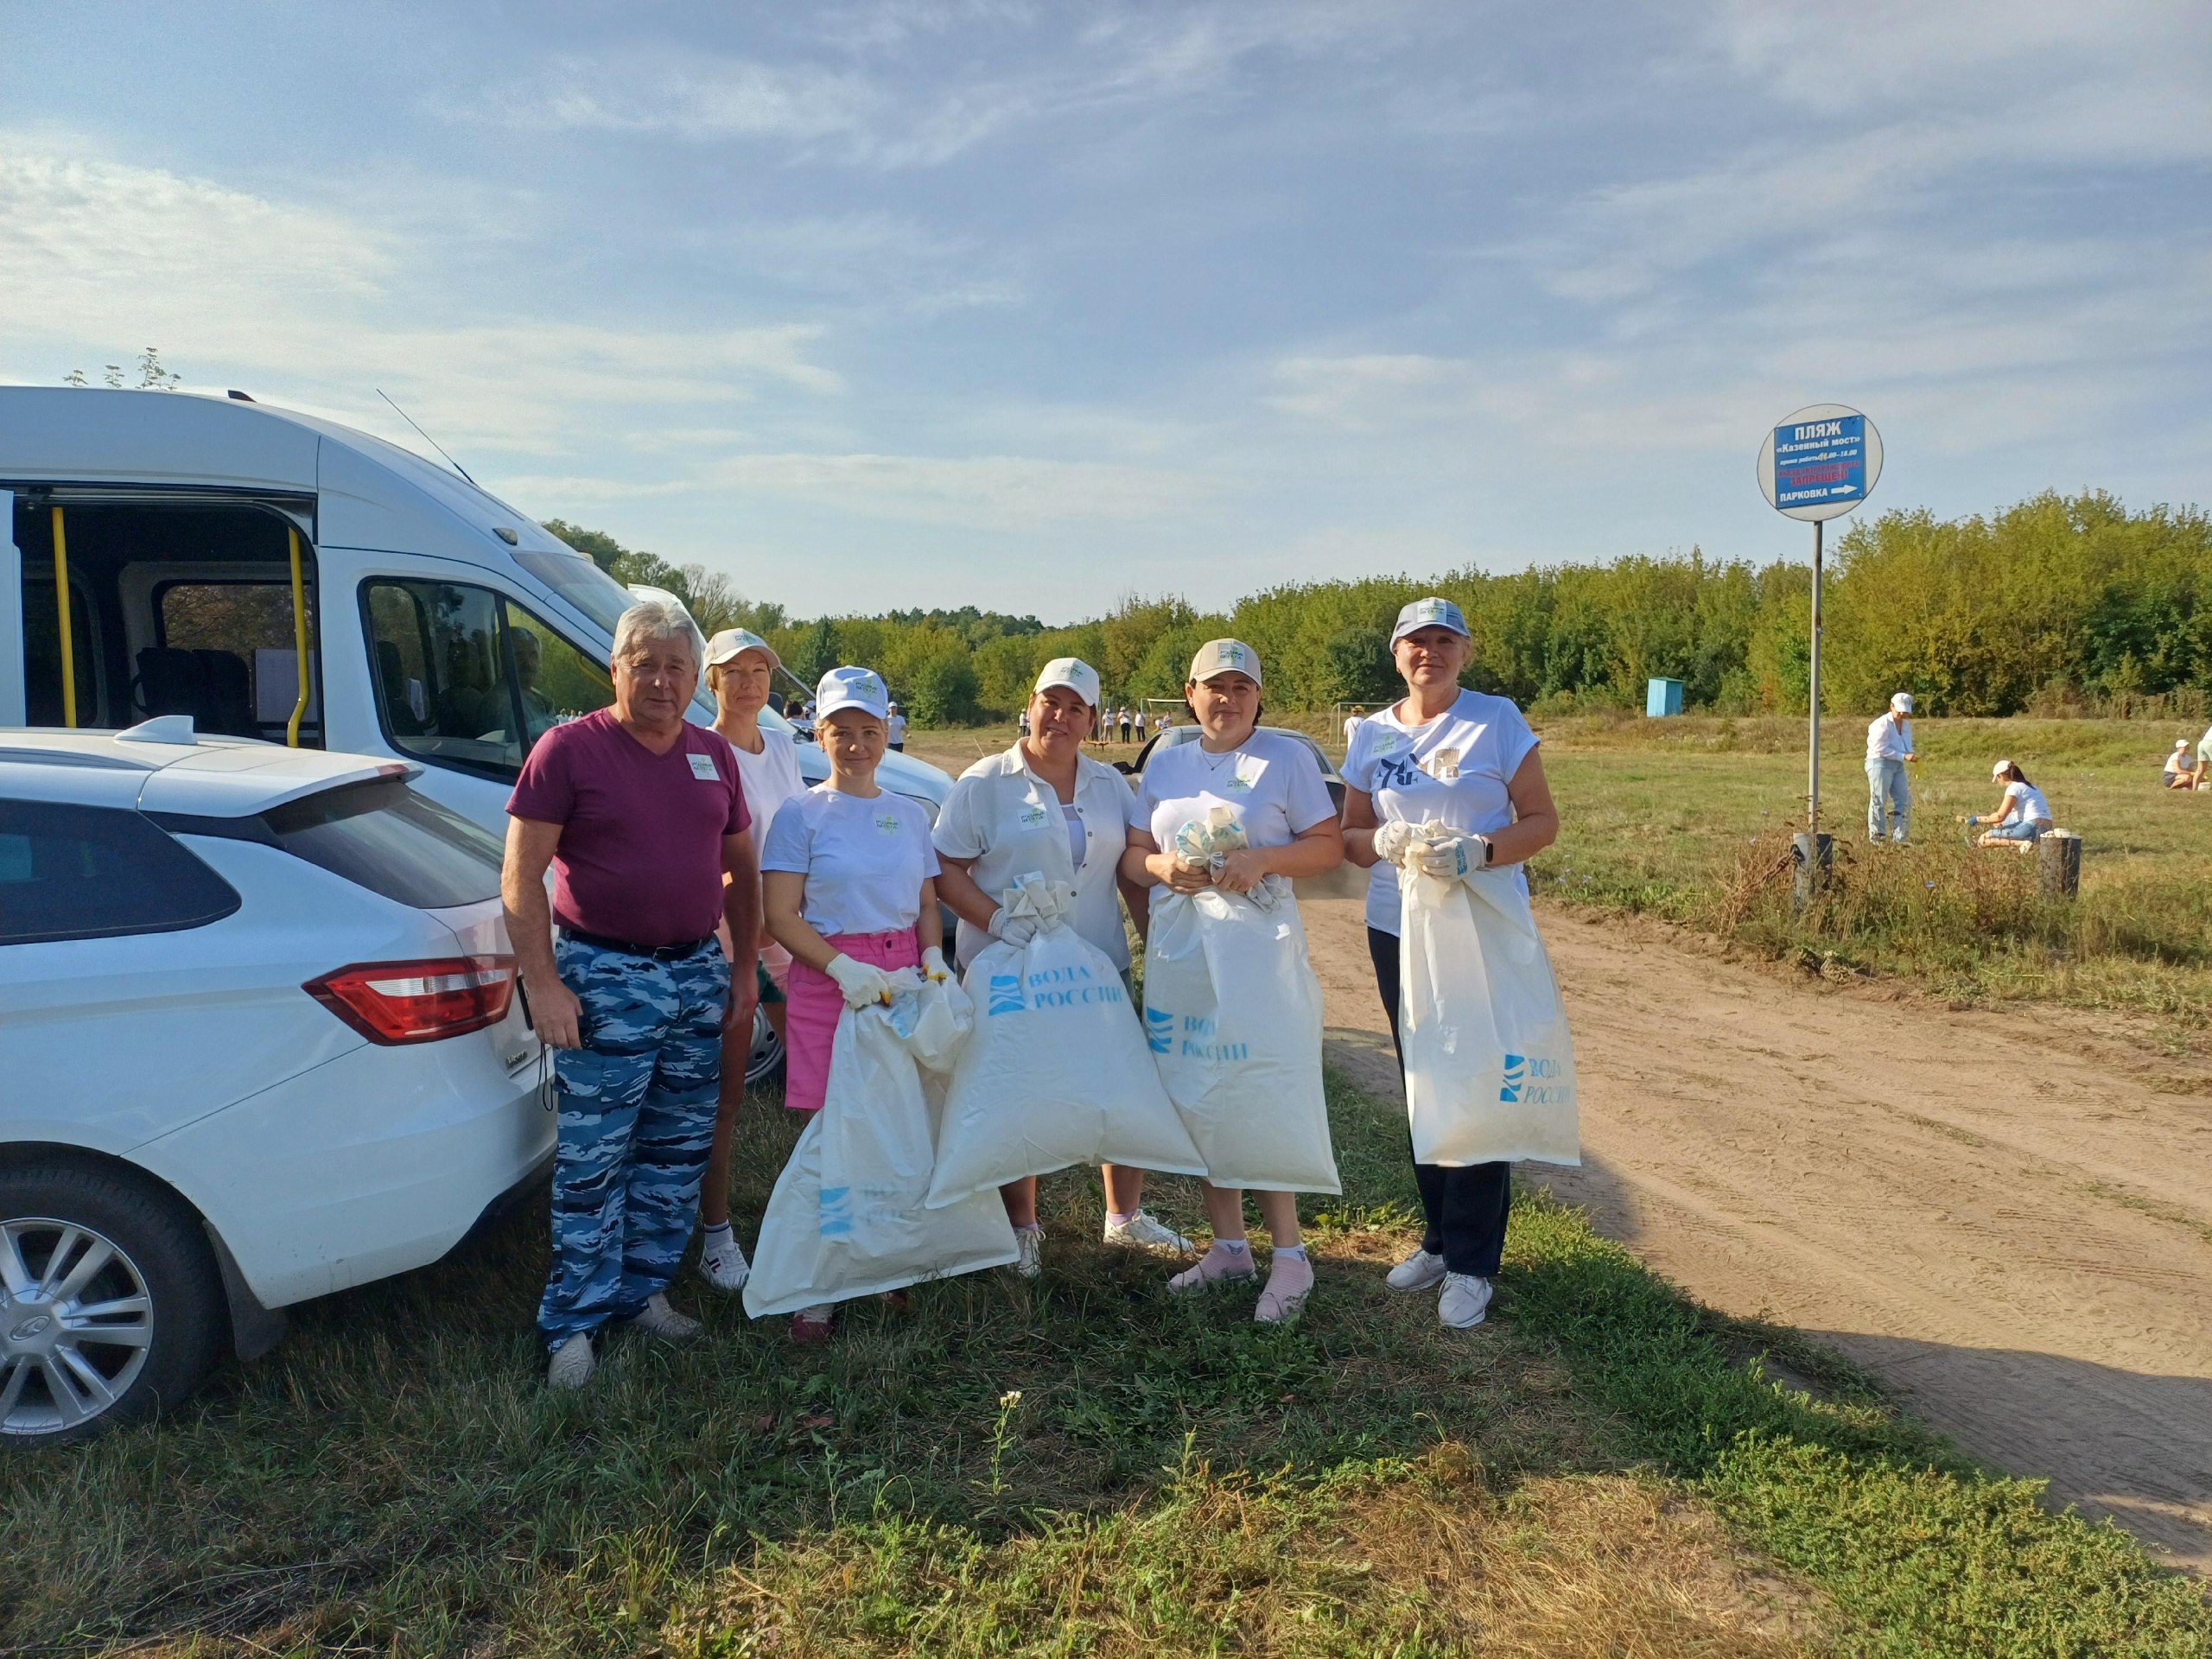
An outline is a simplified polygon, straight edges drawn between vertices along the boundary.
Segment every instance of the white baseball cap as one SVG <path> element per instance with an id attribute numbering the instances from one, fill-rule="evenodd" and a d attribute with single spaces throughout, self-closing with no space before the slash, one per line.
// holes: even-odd
<path id="1" fill-rule="evenodd" d="M 1088 706 L 1096 710 L 1100 704 L 1101 689 L 1098 673 L 1090 665 L 1076 657 L 1053 658 L 1044 665 L 1034 684 L 1033 693 L 1041 693 L 1053 687 L 1065 687 L 1076 692 Z"/>
<path id="2" fill-rule="evenodd" d="M 781 660 L 778 653 L 758 634 L 741 628 L 731 628 L 719 631 L 708 641 L 702 666 L 710 667 L 732 660 L 748 651 L 758 651 L 767 658 L 772 671 L 781 667 Z"/>
<path id="3" fill-rule="evenodd" d="M 1460 608 L 1454 601 L 1433 596 L 1407 603 L 1400 611 L 1390 640 L 1392 645 L 1409 633 L 1427 626 L 1441 626 L 1465 638 L 1471 638 Z"/>
<path id="4" fill-rule="evenodd" d="M 1227 638 L 1208 641 L 1198 649 L 1192 660 L 1188 677 L 1189 683 L 1200 683 L 1215 676 L 1231 671 L 1244 674 L 1257 685 L 1262 683 L 1261 665 L 1256 652 L 1243 642 Z"/>
<path id="5" fill-rule="evenodd" d="M 860 666 L 846 665 L 832 669 L 819 681 L 816 694 L 816 718 L 823 719 L 843 709 L 858 709 L 880 719 L 887 719 L 889 704 L 883 679 L 873 670 Z"/>
<path id="6" fill-rule="evenodd" d="M 2187 750 L 2190 746 L 2189 738 L 2184 737 L 2177 740 L 2175 746 L 2177 751 Z"/>
<path id="7" fill-rule="evenodd" d="M 1890 701 L 1890 708 L 1896 712 L 1909 714 L 1913 712 L 1914 702 L 1910 692 L 1899 691 L 1894 694 Z"/>
<path id="8" fill-rule="evenodd" d="M 2007 758 L 1995 762 L 1993 768 L 1993 779 L 2000 779 L 2012 768 L 2013 763 Z"/>

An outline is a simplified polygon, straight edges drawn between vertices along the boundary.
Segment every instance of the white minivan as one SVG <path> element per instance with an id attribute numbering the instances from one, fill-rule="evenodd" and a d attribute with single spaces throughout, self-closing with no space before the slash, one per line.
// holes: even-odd
<path id="1" fill-rule="evenodd" d="M 505 834 L 504 804 L 525 753 L 550 726 L 611 702 L 607 664 L 615 620 L 635 596 L 593 562 L 456 473 L 358 429 L 251 400 L 246 396 L 0 385 L 0 725 L 117 729 L 159 715 L 189 715 L 197 732 L 390 757 L 422 766 L 416 788 L 495 833 Z M 888 753 L 879 776 L 936 817 L 951 779 L 924 761 Z M 772 1072 L 781 1054 L 763 1018 L 747 1077 Z M 828 776 L 826 756 L 801 741 L 800 771 L 810 784 Z M 709 725 L 715 709 L 703 687 L 690 717 Z M 763 725 L 788 730 L 780 715 L 763 710 Z"/>

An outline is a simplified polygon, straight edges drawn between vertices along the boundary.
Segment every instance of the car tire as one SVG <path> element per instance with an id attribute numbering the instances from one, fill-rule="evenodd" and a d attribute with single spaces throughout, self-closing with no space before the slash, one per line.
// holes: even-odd
<path id="1" fill-rule="evenodd" d="M 188 1397 L 220 1357 L 226 1322 L 219 1270 L 197 1219 L 175 1198 L 151 1184 L 111 1170 L 59 1164 L 0 1169 L 0 1446 L 83 1439 L 120 1423 L 143 1421 Z"/>
<path id="2" fill-rule="evenodd" d="M 744 1081 L 747 1089 L 761 1086 L 779 1073 L 785 1064 L 785 1045 L 763 1010 L 756 1007 L 752 1045 L 747 1053 Z"/>

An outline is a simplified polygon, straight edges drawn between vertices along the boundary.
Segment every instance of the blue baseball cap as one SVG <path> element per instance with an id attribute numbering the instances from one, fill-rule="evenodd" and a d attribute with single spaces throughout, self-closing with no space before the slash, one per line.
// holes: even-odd
<path id="1" fill-rule="evenodd" d="M 1428 597 L 1407 603 L 1400 611 L 1390 640 L 1392 645 L 1411 632 L 1430 626 L 1442 626 L 1464 638 L 1471 638 L 1459 606 L 1442 597 Z"/>

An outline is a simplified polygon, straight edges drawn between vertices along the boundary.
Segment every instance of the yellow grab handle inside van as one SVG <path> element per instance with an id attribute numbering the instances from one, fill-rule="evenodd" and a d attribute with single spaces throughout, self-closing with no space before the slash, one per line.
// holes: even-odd
<path id="1" fill-rule="evenodd" d="M 298 531 L 296 526 L 288 526 L 289 560 L 297 670 L 297 690 L 295 704 L 287 724 L 287 746 L 299 747 L 299 728 L 309 698 L 308 629 L 304 607 L 302 569 Z"/>
<path id="2" fill-rule="evenodd" d="M 56 505 L 51 508 L 51 527 L 59 615 L 59 632 L 63 725 L 73 729 L 78 724 L 74 680 L 73 632 L 63 510 Z"/>

